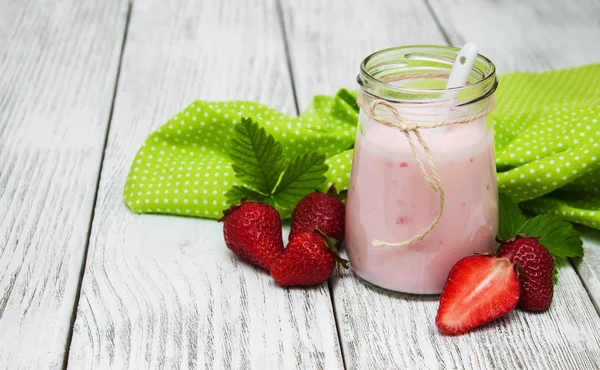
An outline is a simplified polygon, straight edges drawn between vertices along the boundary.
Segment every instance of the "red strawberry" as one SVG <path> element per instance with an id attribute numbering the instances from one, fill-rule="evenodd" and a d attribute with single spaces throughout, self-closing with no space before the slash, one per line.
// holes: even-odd
<path id="1" fill-rule="evenodd" d="M 552 301 L 554 284 L 553 280 L 554 262 L 552 257 L 547 248 L 540 243 L 536 238 L 527 237 L 523 235 L 518 235 L 500 246 L 497 252 L 498 257 L 504 257 L 515 263 L 521 268 L 522 272 L 519 277 L 521 289 L 521 295 L 519 301 L 519 306 L 525 310 L 534 311 L 542 311 L 547 309 L 550 305 Z"/>
<path id="2" fill-rule="evenodd" d="M 344 238 L 345 220 L 345 206 L 335 188 L 333 184 L 326 194 L 317 191 L 309 194 L 302 198 L 293 211 L 291 222 L 291 230 L 289 236 L 290 241 L 297 235 L 304 232 L 312 231 L 315 227 L 329 237 L 341 242 Z"/>
<path id="3" fill-rule="evenodd" d="M 224 216 L 219 221 L 224 221 L 223 233 L 227 247 L 237 255 L 243 259 L 266 270 L 269 270 L 272 260 L 279 255 L 283 251 L 282 228 L 280 215 L 274 208 L 265 203 L 247 201 L 240 204 L 242 205 L 234 205 L 224 212 Z"/>
<path id="4" fill-rule="evenodd" d="M 347 261 L 340 258 L 335 247 L 336 241 L 321 234 L 316 231 L 308 231 L 296 235 L 290 242 L 283 253 L 273 261 L 270 271 L 277 284 L 284 286 L 310 286 L 320 284 L 328 280 L 336 264 L 336 260 L 347 268 Z"/>
<path id="5" fill-rule="evenodd" d="M 497 258 L 493 255 L 476 255 L 463 258 L 457 262 L 450 272 L 442 293 L 436 319 L 436 324 L 441 332 L 447 334 L 459 334 L 494 320 L 508 313 L 514 309 L 519 299 L 520 289 L 516 271 L 512 262 L 505 258 Z"/>

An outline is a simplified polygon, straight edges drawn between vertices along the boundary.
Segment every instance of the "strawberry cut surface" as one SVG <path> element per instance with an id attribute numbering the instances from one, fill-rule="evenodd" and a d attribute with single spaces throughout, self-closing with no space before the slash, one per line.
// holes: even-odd
<path id="1" fill-rule="evenodd" d="M 518 303 L 520 292 L 519 281 L 513 263 L 505 258 L 497 258 L 493 256 L 476 255 L 467 257 L 457 262 L 450 272 L 442 293 L 436 319 L 436 323 L 440 331 L 445 334 L 460 334 L 496 319 L 512 311 Z"/>

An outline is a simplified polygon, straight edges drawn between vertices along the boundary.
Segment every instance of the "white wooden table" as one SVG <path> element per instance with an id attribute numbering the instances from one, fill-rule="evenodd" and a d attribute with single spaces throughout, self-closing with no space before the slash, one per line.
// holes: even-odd
<path id="1" fill-rule="evenodd" d="M 539 71 L 600 61 L 600 0 L 527 0 L 373 0 L 243 0 L 0 0 L 0 368 L 15 369 L 199 368 L 214 369 L 442 369 L 467 368 L 514 369 L 600 369 L 600 232 L 584 229 L 587 256 L 581 261 L 563 261 L 552 309 L 539 315 L 515 311 L 504 319 L 460 337 L 441 337 L 435 328 L 436 299 L 390 297 L 362 286 L 351 274 L 314 289 L 284 289 L 276 287 L 268 275 L 236 260 L 223 244 L 220 224 L 209 220 L 176 217 L 132 215 L 123 203 L 122 190 L 128 169 L 137 149 L 154 129 L 194 99 L 259 101 L 293 115 L 304 109 L 314 94 L 335 92 L 339 87 L 354 87 L 361 58 L 376 50 L 394 45 L 419 43 L 460 45 L 473 40 L 496 64 L 500 74 L 512 71 Z"/>

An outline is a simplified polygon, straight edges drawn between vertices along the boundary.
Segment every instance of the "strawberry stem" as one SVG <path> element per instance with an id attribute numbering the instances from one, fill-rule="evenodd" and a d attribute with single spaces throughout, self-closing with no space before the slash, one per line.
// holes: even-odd
<path id="1" fill-rule="evenodd" d="M 241 202 L 236 204 L 233 204 L 228 208 L 222 211 L 223 212 L 223 216 L 216 221 L 220 222 L 224 222 L 227 217 L 232 213 L 241 207 L 241 204 L 245 202 L 245 200 L 241 200 Z"/>
<path id="2" fill-rule="evenodd" d="M 336 188 L 335 183 L 333 183 L 328 190 L 327 189 L 326 195 L 330 196 L 330 197 L 339 199 L 343 201 L 347 198 L 347 190 L 343 190 L 339 192 L 338 192 Z"/>
<path id="3" fill-rule="evenodd" d="M 330 237 L 325 234 L 320 230 L 316 228 L 312 229 L 318 234 L 324 237 L 326 241 L 327 249 L 330 251 L 337 262 L 338 273 L 341 278 L 341 271 L 340 264 L 343 268 L 348 269 L 349 267 L 349 261 L 341 257 L 337 249 L 337 246 L 339 242 L 335 239 Z"/>
<path id="4" fill-rule="evenodd" d="M 326 194 L 333 197 L 337 197 L 338 195 L 337 189 L 336 188 L 335 183 L 333 183 L 328 190 Z"/>

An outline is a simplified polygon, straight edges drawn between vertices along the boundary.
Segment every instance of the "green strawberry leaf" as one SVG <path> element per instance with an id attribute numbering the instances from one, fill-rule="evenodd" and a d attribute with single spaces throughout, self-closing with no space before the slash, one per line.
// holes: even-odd
<path id="1" fill-rule="evenodd" d="M 295 158 L 287 167 L 273 195 L 275 201 L 280 207 L 291 209 L 306 195 L 318 188 L 327 180 L 324 174 L 329 168 L 325 163 L 326 156 L 315 152 L 310 152 Z"/>
<path id="2" fill-rule="evenodd" d="M 507 240 L 515 236 L 526 221 L 525 217 L 517 204 L 512 201 L 509 197 L 503 194 L 499 194 L 498 200 L 499 202 L 499 222 L 498 235 L 501 240 Z"/>
<path id="3" fill-rule="evenodd" d="M 249 118 L 242 118 L 241 122 L 235 126 L 235 134 L 232 138 L 229 153 L 232 161 L 232 167 L 237 177 L 249 187 L 263 194 L 270 194 L 275 187 L 285 166 L 284 158 L 282 154 L 282 145 L 274 139 L 272 135 L 267 135 L 263 127 L 261 128 Z"/>
<path id="4" fill-rule="evenodd" d="M 545 246 L 554 257 L 581 257 L 584 255 L 583 246 L 583 242 L 580 236 L 571 223 L 562 220 L 554 215 L 546 214 L 542 214 L 528 220 L 521 227 L 518 232 L 533 237 L 540 237 L 539 242 Z"/>
<path id="5" fill-rule="evenodd" d="M 233 186 L 230 190 L 225 193 L 225 195 L 229 204 L 236 204 L 240 203 L 242 199 L 249 200 L 262 200 L 265 196 L 253 190 L 243 186 Z"/>

